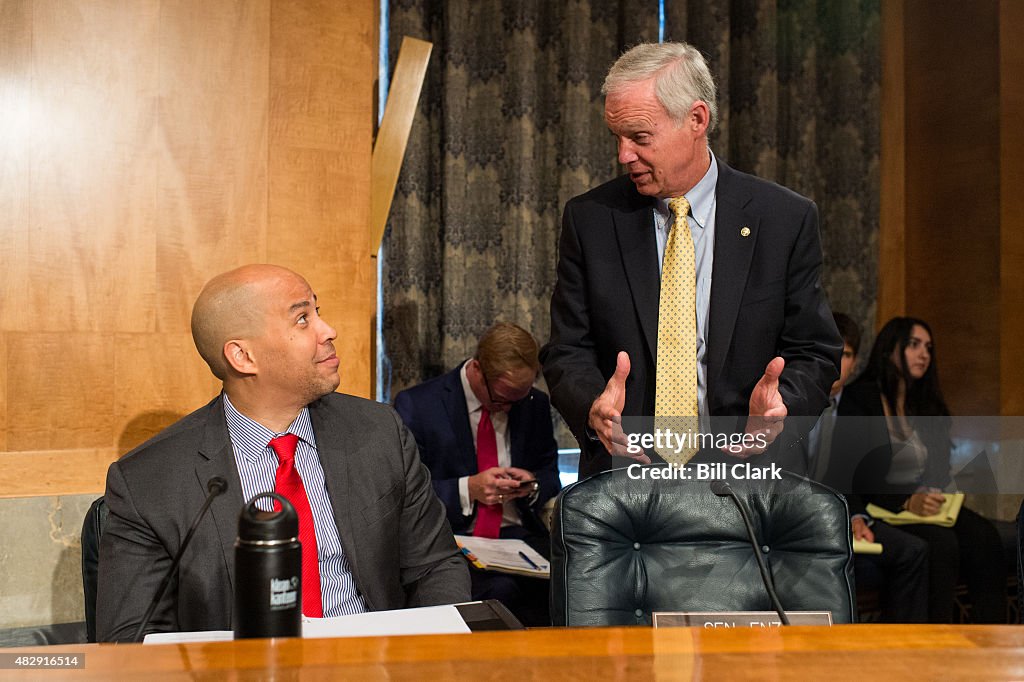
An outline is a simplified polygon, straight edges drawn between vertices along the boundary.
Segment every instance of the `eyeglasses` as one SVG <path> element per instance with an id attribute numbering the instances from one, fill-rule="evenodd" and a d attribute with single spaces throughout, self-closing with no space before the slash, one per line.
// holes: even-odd
<path id="1" fill-rule="evenodd" d="M 515 400 L 509 400 L 502 398 L 496 398 L 492 390 L 486 375 L 481 369 L 480 373 L 483 379 L 490 403 L 495 406 L 513 406 L 533 399 L 532 391 L 528 391 L 527 394 L 520 398 Z"/>

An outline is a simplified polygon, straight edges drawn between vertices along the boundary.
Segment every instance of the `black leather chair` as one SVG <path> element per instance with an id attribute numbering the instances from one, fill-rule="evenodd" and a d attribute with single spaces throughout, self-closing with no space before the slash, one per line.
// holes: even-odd
<path id="1" fill-rule="evenodd" d="M 554 624 L 570 626 L 650 624 L 652 611 L 772 611 L 740 514 L 731 499 L 715 496 L 707 481 L 633 480 L 621 469 L 600 473 L 564 489 L 557 501 L 552 532 L 551 611 Z M 780 481 L 729 482 L 747 505 L 756 536 L 764 549 L 780 602 L 787 611 L 829 610 L 835 623 L 853 623 L 856 614 L 851 535 L 846 499 L 830 488 L 784 471 Z"/>
<path id="2" fill-rule="evenodd" d="M 1018 608 L 1018 621 L 1024 624 L 1024 501 L 1022 501 L 1017 518 L 1017 586 Z"/>
<path id="3" fill-rule="evenodd" d="M 103 496 L 92 503 L 84 519 L 81 537 L 82 555 L 82 570 L 85 605 L 85 613 L 86 635 L 88 642 L 96 642 L 96 600 L 98 576 L 99 543 L 108 512 Z"/>

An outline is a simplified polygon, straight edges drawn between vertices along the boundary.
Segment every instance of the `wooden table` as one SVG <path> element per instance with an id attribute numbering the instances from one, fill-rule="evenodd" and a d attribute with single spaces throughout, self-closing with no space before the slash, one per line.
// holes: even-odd
<path id="1" fill-rule="evenodd" d="M 324 679 L 462 681 L 621 680 L 851 680 L 862 682 L 929 679 L 982 680 L 1024 679 L 1024 626 L 989 626 L 846 625 L 829 628 L 731 629 L 727 630 L 623 628 L 549 629 L 457 635 L 304 640 L 284 639 L 177 645 L 85 645 L 23 649 L 33 653 L 85 652 L 85 670 L 31 671 L 0 670 L 0 677 L 22 679 L 94 679 L 293 680 Z"/>

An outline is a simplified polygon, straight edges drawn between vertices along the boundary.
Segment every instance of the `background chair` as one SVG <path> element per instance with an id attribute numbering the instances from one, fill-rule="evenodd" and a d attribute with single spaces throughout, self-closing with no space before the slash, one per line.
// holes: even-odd
<path id="1" fill-rule="evenodd" d="M 1023 500 L 1017 518 L 1017 586 L 1018 608 L 1018 621 L 1024 624 L 1024 502 Z"/>
<path id="2" fill-rule="evenodd" d="M 96 601 L 98 574 L 99 543 L 108 512 L 103 496 L 93 502 L 85 516 L 81 535 L 82 557 L 82 570 L 85 606 L 85 614 L 86 636 L 88 642 L 96 642 Z"/>
<path id="3" fill-rule="evenodd" d="M 557 502 L 552 533 L 552 618 L 555 625 L 573 626 L 650 624 L 653 611 L 772 611 L 741 517 L 732 500 L 711 493 L 708 481 L 633 480 L 621 469 L 600 473 L 564 489 Z M 818 483 L 784 472 L 781 481 L 730 482 L 747 507 L 782 605 L 787 610 L 831 610 L 834 623 L 854 622 L 855 606 L 851 533 L 847 504 L 841 495 Z"/>

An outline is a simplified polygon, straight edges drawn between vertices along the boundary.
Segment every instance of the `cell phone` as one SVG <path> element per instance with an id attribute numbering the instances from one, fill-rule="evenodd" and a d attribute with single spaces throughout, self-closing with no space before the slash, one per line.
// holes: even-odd
<path id="1" fill-rule="evenodd" d="M 518 489 L 529 488 L 533 488 L 536 483 L 537 485 L 537 479 L 530 479 L 528 480 L 523 480 L 519 481 Z"/>

